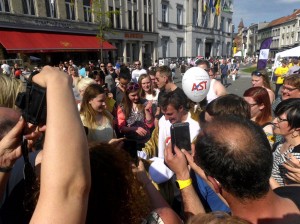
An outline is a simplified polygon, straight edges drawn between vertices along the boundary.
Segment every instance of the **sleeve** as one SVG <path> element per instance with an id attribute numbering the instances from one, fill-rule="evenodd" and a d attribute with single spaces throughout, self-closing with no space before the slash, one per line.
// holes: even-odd
<path id="1" fill-rule="evenodd" d="M 122 127 L 126 126 L 126 122 L 125 115 L 121 107 L 119 106 L 118 105 L 117 112 L 117 122 L 118 128 L 120 131 Z"/>

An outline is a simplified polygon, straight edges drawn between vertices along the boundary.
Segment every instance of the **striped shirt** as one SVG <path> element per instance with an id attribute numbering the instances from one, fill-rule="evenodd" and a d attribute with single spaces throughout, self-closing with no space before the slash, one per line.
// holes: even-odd
<path id="1" fill-rule="evenodd" d="M 273 160 L 272 177 L 282 186 L 286 185 L 287 184 L 295 184 L 295 182 L 291 180 L 286 177 L 287 169 L 282 166 L 282 165 L 285 161 L 285 159 L 284 157 L 291 153 L 294 156 L 298 159 L 300 159 L 300 145 L 294 146 L 289 147 L 284 153 L 281 153 L 281 150 L 282 144 L 279 144 L 273 154 Z"/>

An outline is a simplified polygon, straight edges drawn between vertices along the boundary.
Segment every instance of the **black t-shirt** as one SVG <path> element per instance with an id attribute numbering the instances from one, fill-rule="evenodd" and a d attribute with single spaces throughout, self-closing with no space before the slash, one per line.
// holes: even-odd
<path id="1" fill-rule="evenodd" d="M 279 187 L 275 189 L 274 190 L 275 193 L 280 196 L 286 198 L 288 198 L 294 202 L 297 206 L 300 211 L 300 185 L 298 186 L 287 186 Z"/>

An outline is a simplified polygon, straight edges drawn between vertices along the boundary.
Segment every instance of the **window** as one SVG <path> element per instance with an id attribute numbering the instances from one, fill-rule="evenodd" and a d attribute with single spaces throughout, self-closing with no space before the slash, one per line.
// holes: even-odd
<path id="1" fill-rule="evenodd" d="M 33 0 L 22 0 L 23 10 L 24 14 L 31 15 L 35 15 L 34 2 Z"/>
<path id="2" fill-rule="evenodd" d="M 162 37 L 162 41 L 161 39 L 162 45 L 162 57 L 165 58 L 169 57 L 169 51 L 168 53 L 169 49 L 169 37 Z"/>
<path id="3" fill-rule="evenodd" d="M 138 26 L 137 15 L 137 11 L 134 11 L 134 29 L 137 30 L 138 30 Z"/>
<path id="4" fill-rule="evenodd" d="M 91 13 L 91 1 L 89 0 L 83 0 L 83 4 L 84 16 L 84 21 L 88 22 L 92 22 Z"/>
<path id="5" fill-rule="evenodd" d="M 116 28 L 121 28 L 121 26 L 120 23 L 121 25 L 120 20 L 120 12 L 119 14 L 120 10 L 119 8 L 116 8 L 116 10 L 118 13 L 116 15 Z"/>
<path id="6" fill-rule="evenodd" d="M 182 25 L 183 23 L 183 6 L 181 5 L 177 5 L 177 25 Z"/>
<path id="7" fill-rule="evenodd" d="M 130 10 L 128 10 L 128 29 L 132 29 L 132 11 Z"/>
<path id="8" fill-rule="evenodd" d="M 218 27 L 218 17 L 219 16 L 215 15 L 214 20 L 214 29 L 217 29 Z"/>
<path id="9" fill-rule="evenodd" d="M 183 53 L 183 39 L 182 38 L 178 38 L 177 41 L 177 55 L 178 59 L 180 57 L 182 57 Z"/>
<path id="10" fill-rule="evenodd" d="M 67 19 L 71 20 L 75 20 L 75 9 L 73 1 L 72 3 L 71 0 L 67 0 L 65 1 L 66 7 L 66 9 Z"/>
<path id="11" fill-rule="evenodd" d="M 162 22 L 168 22 L 168 5 L 166 3 L 162 3 Z"/>
<path id="12" fill-rule="evenodd" d="M 223 33 L 224 31 L 224 17 L 221 17 L 220 29 Z"/>
<path id="13" fill-rule="evenodd" d="M 144 31 L 147 31 L 148 27 L 147 24 L 148 26 L 147 20 L 148 18 L 147 13 L 144 13 Z"/>
<path id="14" fill-rule="evenodd" d="M 8 0 L 0 0 L 0 12 L 10 12 L 9 3 L 8 5 Z"/>
<path id="15" fill-rule="evenodd" d="M 152 29 L 152 16 L 150 13 L 149 17 L 149 21 L 148 19 L 149 25 L 149 30 L 151 33 Z"/>
<path id="16" fill-rule="evenodd" d="M 56 8 L 56 1 L 54 0 L 47 0 L 45 1 L 46 7 L 46 16 L 51 18 L 55 18 L 57 17 Z"/>
<path id="17" fill-rule="evenodd" d="M 110 15 L 110 26 L 113 27 L 114 27 L 114 14 L 112 13 L 110 13 L 109 17 Z M 115 11 L 112 9 L 114 8 L 110 6 L 109 9 L 110 12 Z"/>
<path id="18" fill-rule="evenodd" d="M 193 25 L 198 26 L 198 13 L 197 9 L 193 9 Z"/>

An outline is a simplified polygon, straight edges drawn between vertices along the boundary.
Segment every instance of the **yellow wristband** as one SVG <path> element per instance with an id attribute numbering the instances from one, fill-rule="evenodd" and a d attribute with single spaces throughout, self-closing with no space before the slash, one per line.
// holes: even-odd
<path id="1" fill-rule="evenodd" d="M 191 179 L 183 180 L 176 180 L 176 186 L 181 190 L 191 185 L 192 183 L 192 179 L 190 178 Z"/>

